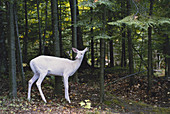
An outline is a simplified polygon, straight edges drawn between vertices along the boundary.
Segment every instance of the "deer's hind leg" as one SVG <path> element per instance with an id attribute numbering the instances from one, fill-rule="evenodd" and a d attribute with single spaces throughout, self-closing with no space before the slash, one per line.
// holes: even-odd
<path id="1" fill-rule="evenodd" d="M 30 102 L 31 90 L 32 86 L 35 81 L 39 78 L 39 74 L 34 74 L 34 76 L 29 80 L 28 85 L 28 96 L 27 98 Z"/>
<path id="2" fill-rule="evenodd" d="M 43 81 L 47 74 L 47 72 L 42 72 L 41 71 L 40 76 L 37 82 L 36 83 L 37 86 L 39 91 L 42 98 L 45 103 L 47 102 L 42 91 L 41 86 L 42 81 Z"/>

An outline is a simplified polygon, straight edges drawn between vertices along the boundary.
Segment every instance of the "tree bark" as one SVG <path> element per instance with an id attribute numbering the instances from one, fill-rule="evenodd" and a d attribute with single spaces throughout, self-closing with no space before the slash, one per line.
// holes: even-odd
<path id="1" fill-rule="evenodd" d="M 121 67 L 126 67 L 126 50 L 125 52 L 126 48 L 125 38 L 125 34 L 126 34 L 124 30 L 125 28 L 125 24 L 121 25 L 123 26 L 122 29 L 122 49 L 121 62 Z M 123 0 L 121 0 L 121 18 L 123 19 L 124 18 L 126 14 L 125 13 L 125 1 Z M 129 2 L 127 5 L 127 12 L 128 10 L 127 15 L 131 14 L 130 13 L 129 11 L 130 7 Z"/>
<path id="2" fill-rule="evenodd" d="M 110 67 L 114 67 L 114 59 L 113 46 L 113 40 L 111 39 L 109 40 L 110 52 Z M 113 33 L 112 29 L 112 26 L 110 25 L 108 25 L 108 35 L 111 36 L 112 36 L 112 31 Z M 109 16 L 108 18 L 108 22 L 111 22 L 112 20 L 112 16 Z M 113 12 L 109 11 L 109 14 Z"/>
<path id="3" fill-rule="evenodd" d="M 41 25 L 39 13 L 39 0 L 37 0 L 37 9 L 38 19 L 38 23 L 39 33 L 38 31 L 39 37 L 39 55 L 43 54 L 42 53 L 42 44 L 41 31 Z"/>
<path id="4" fill-rule="evenodd" d="M 77 22 L 77 0 L 69 0 L 70 4 L 71 12 L 71 17 L 72 23 L 71 21 L 72 25 L 72 46 L 76 48 L 78 48 L 78 39 L 77 35 L 78 37 L 77 32 L 78 31 L 76 26 Z M 74 82 L 78 83 L 78 76 L 77 71 L 74 75 Z M 73 58 L 75 58 L 76 54 L 72 51 Z"/>
<path id="5" fill-rule="evenodd" d="M 16 36 L 17 37 L 16 41 L 16 45 L 17 49 L 16 48 L 17 52 L 17 56 L 19 69 L 21 71 L 19 71 L 21 75 L 22 82 L 23 90 L 26 91 L 26 85 L 24 71 L 22 63 L 23 63 L 22 54 L 22 50 L 21 49 L 19 36 L 18 23 L 17 15 L 16 11 L 17 13 L 16 8 L 14 8 L 14 16 L 15 22 Z"/>
<path id="6" fill-rule="evenodd" d="M 57 10 L 58 0 L 51 0 L 51 4 L 53 12 L 52 10 L 52 19 L 53 17 L 52 21 L 53 25 L 52 23 L 53 27 L 53 33 L 54 47 L 54 55 L 58 57 L 60 57 L 60 43 L 59 34 L 58 29 L 59 31 L 58 26 L 58 14 Z M 60 76 L 55 76 L 55 84 L 54 93 L 57 94 L 62 94 L 62 77 Z"/>
<path id="7" fill-rule="evenodd" d="M 62 58 L 64 54 L 63 53 L 63 49 L 62 36 L 62 4 L 60 0 L 60 4 L 59 15 L 59 25 L 58 23 L 59 27 L 59 31 L 60 45 L 60 55 Z"/>
<path id="8" fill-rule="evenodd" d="M 125 33 L 122 33 L 122 49 L 121 62 L 121 67 L 126 67 L 126 57 L 125 44 Z"/>
<path id="9" fill-rule="evenodd" d="M 133 51 L 132 44 L 131 31 L 129 27 L 128 26 L 128 31 L 127 35 L 128 39 L 128 46 L 129 60 L 129 73 L 132 74 L 134 73 L 134 69 L 133 58 Z M 135 82 L 133 75 L 131 78 L 130 76 L 130 81 L 129 85 L 132 86 L 134 84 L 134 80 Z"/>
<path id="10" fill-rule="evenodd" d="M 114 59 L 113 46 L 113 42 L 112 38 L 109 42 L 110 48 L 110 67 L 114 67 Z"/>
<path id="11" fill-rule="evenodd" d="M 15 40 L 14 25 L 14 3 L 13 5 L 14 1 L 12 0 L 13 1 L 9 2 L 9 72 L 10 82 L 11 94 L 13 98 L 16 98 L 17 96 L 17 90 L 16 75 L 16 66 L 15 51 Z"/>
<path id="12" fill-rule="evenodd" d="M 104 74 L 105 60 L 105 42 L 103 38 L 101 39 L 100 40 L 100 103 L 102 103 L 104 99 Z M 103 14 L 102 17 L 103 15 L 102 20 L 103 18 L 103 23 L 102 32 L 105 33 L 106 19 L 106 6 L 103 6 L 104 10 Z"/>
<path id="13" fill-rule="evenodd" d="M 4 18 L 5 12 L 1 10 L 0 11 L 0 77 L 4 75 L 5 73 L 6 71 L 7 73 L 7 66 L 6 68 L 7 63 L 5 62 L 7 62 L 5 58 L 8 58 L 6 56 L 6 52 L 8 52 L 4 49 L 6 49 L 5 46 L 5 38 L 4 23 Z M 0 7 L 3 7 L 3 3 L 4 2 L 0 1 Z"/>
<path id="14" fill-rule="evenodd" d="M 131 30 L 128 26 L 127 31 L 128 45 L 129 60 L 129 73 L 132 74 L 134 73 L 134 69 L 133 56 L 132 40 L 131 35 Z M 130 15 L 130 6 L 131 8 L 130 4 L 130 0 L 127 0 L 127 15 Z M 130 81 L 129 84 L 131 87 L 134 83 L 134 77 L 130 77 Z"/>
<path id="15" fill-rule="evenodd" d="M 165 75 L 169 81 L 170 79 L 170 49 L 169 51 L 170 43 L 169 38 L 167 34 L 164 34 L 165 40 L 165 44 L 164 42 L 165 48 L 164 47 L 165 53 L 164 51 L 165 55 Z"/>
<path id="16" fill-rule="evenodd" d="M 152 32 L 152 28 L 150 25 L 148 28 L 148 93 L 150 91 L 152 84 L 152 75 L 153 71 L 152 62 L 152 36 L 151 38 Z M 153 5 L 153 0 L 150 0 L 150 10 L 149 15 L 151 16 L 152 15 Z"/>
<path id="17" fill-rule="evenodd" d="M 46 2 L 45 15 L 45 26 L 43 38 L 43 42 L 42 47 L 43 45 L 42 53 L 45 54 L 45 42 L 46 44 L 45 38 L 47 27 L 47 20 L 48 16 L 47 18 L 48 12 L 47 13 L 48 9 L 47 7 L 48 5 L 48 0 L 45 0 Z"/>
<path id="18" fill-rule="evenodd" d="M 28 53 L 27 55 L 27 49 L 28 45 L 27 47 L 28 41 L 28 23 L 27 10 L 27 0 L 24 0 L 25 10 L 25 34 L 24 38 L 23 51 L 23 62 L 27 63 L 28 62 L 27 57 Z"/>
<path id="19" fill-rule="evenodd" d="M 106 54 L 104 53 L 105 47 L 105 43 L 104 39 L 101 39 L 100 42 L 100 103 L 102 103 L 104 99 L 104 73 L 105 59 L 104 55 Z"/>
<path id="20" fill-rule="evenodd" d="M 92 26 L 90 31 L 91 35 L 91 65 L 94 69 L 94 58 L 95 60 L 94 55 L 94 41 L 93 32 L 93 28 Z M 93 8 L 90 8 L 91 12 L 91 15 L 93 15 Z M 91 23 L 92 25 L 93 18 L 92 16 L 91 19 Z"/>

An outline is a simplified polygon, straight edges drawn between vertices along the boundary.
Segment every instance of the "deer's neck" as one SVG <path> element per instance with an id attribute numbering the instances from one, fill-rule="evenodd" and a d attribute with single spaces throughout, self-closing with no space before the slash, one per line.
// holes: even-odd
<path id="1" fill-rule="evenodd" d="M 80 66 L 82 62 L 83 58 L 79 59 L 74 60 L 74 65 L 73 66 L 76 71 Z"/>

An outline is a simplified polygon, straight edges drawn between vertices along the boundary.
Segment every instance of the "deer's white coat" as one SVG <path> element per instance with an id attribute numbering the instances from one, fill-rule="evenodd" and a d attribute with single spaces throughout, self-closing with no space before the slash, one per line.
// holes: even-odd
<path id="1" fill-rule="evenodd" d="M 68 80 L 69 76 L 72 76 L 77 70 L 80 66 L 83 59 L 85 53 L 88 49 L 86 48 L 82 51 L 77 50 L 79 49 L 73 48 L 72 48 L 75 53 L 77 53 L 76 57 L 76 60 L 71 60 L 63 58 L 56 57 L 50 56 L 46 56 L 42 55 L 35 58 L 30 61 L 30 66 L 33 72 L 34 72 L 34 76 L 29 80 L 28 87 L 28 100 L 30 100 L 31 90 L 32 85 L 38 78 L 38 81 L 36 83 L 37 86 L 41 96 L 44 102 L 46 102 L 46 100 L 43 93 L 41 88 L 41 84 L 44 79 L 46 76 L 47 75 L 63 76 L 65 91 L 65 97 L 68 102 L 71 103 L 69 96 L 68 89 Z"/>

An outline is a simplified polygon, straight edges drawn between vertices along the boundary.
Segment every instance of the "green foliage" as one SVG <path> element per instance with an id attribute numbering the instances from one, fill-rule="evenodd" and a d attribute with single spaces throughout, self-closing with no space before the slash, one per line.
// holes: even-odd
<path id="1" fill-rule="evenodd" d="M 102 33 L 104 34 L 99 34 L 99 35 L 94 37 L 94 39 L 111 39 L 113 37 L 107 36 L 109 35 Z"/>
<path id="2" fill-rule="evenodd" d="M 2 11 L 6 11 L 6 9 L 1 6 L 0 7 L 1 12 Z"/>
<path id="3" fill-rule="evenodd" d="M 83 2 L 79 3 L 79 6 L 82 6 L 94 8 L 98 7 L 98 5 L 106 5 L 108 7 L 112 6 L 113 4 L 114 3 L 109 0 L 97 0 L 96 2 L 93 0 L 88 0 L 86 1 L 81 1 Z"/>
<path id="4" fill-rule="evenodd" d="M 145 17 L 139 16 L 141 17 L 135 16 L 134 18 L 134 15 L 130 15 L 132 16 L 128 16 L 120 20 L 118 20 L 114 22 L 110 22 L 107 24 L 112 25 L 113 25 L 117 26 L 122 27 L 123 23 L 124 24 L 128 26 L 133 26 L 133 27 L 142 29 L 147 30 L 149 26 L 153 27 L 155 26 L 159 26 L 165 24 L 170 24 L 170 18 L 157 17 L 153 17 L 147 18 L 149 17 Z"/>

